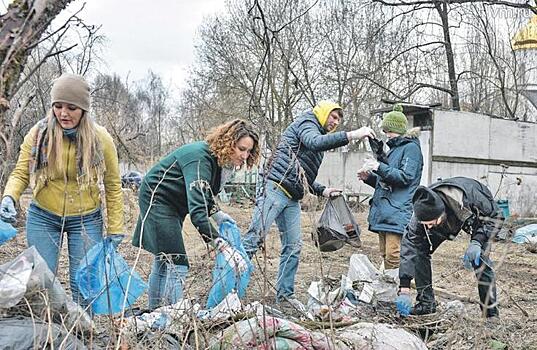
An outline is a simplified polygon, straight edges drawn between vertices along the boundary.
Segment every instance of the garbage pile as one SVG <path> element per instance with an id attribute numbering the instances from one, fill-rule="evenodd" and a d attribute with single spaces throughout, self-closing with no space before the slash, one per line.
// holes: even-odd
<path id="1" fill-rule="evenodd" d="M 150 313 L 127 318 L 123 330 L 125 335 L 145 338 L 172 337 L 172 339 L 183 339 L 185 343 L 213 350 L 244 349 L 369 349 L 403 348 L 413 350 L 427 349 L 424 342 L 418 337 L 402 328 L 388 324 L 361 322 L 356 322 L 335 332 L 309 329 L 304 322 L 291 320 L 277 310 L 256 302 L 242 306 L 235 292 L 217 307 L 217 312 L 199 309 L 199 304 L 192 305 L 190 301 L 185 299 L 174 305 L 160 308 Z M 182 343 L 176 343 L 166 347 L 171 349 Z M 209 330 L 203 334 L 202 329 Z"/>
<path id="2" fill-rule="evenodd" d="M 30 247 L 10 262 L 0 265 L 0 310 L 2 317 L 0 324 L 0 338 L 3 346 L 7 346 L 14 349 L 27 348 L 44 348 L 48 346 L 66 349 L 85 349 L 84 344 L 72 334 L 77 332 L 84 333 L 89 333 L 94 330 L 94 325 L 88 314 L 77 304 L 70 299 L 57 279 L 34 247 Z"/>
<path id="3" fill-rule="evenodd" d="M 375 349 L 400 348 L 422 350 L 426 348 L 425 343 L 417 336 L 400 327 L 383 323 L 362 322 L 364 319 L 373 320 L 368 313 L 377 313 L 379 307 L 385 307 L 387 313 L 392 313 L 391 304 L 396 297 L 398 286 L 395 278 L 397 271 L 380 271 L 374 267 L 364 254 L 356 254 L 351 257 L 348 275 L 344 275 L 337 281 L 327 278 L 312 282 L 308 290 L 309 298 L 307 312 L 298 319 L 277 309 L 257 302 L 243 305 L 236 290 L 232 290 L 216 307 L 204 309 L 186 298 L 174 305 L 163 307 L 141 315 L 128 317 L 124 322 L 122 332 L 129 337 L 152 338 L 159 334 L 181 340 L 191 345 L 216 350 L 244 348 L 265 349 L 355 349 L 360 348 Z M 335 332 L 321 329 L 335 327 Z M 177 345 L 171 345 L 167 348 L 172 348 Z"/>

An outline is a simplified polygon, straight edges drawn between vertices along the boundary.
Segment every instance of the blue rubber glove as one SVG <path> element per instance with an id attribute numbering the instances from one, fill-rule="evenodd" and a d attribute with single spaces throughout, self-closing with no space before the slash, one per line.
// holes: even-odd
<path id="1" fill-rule="evenodd" d="M 212 215 L 212 217 L 215 221 L 217 225 L 218 226 L 219 226 L 225 221 L 227 221 L 233 224 L 236 224 L 235 220 L 230 216 L 226 213 L 222 211 L 219 211 Z"/>
<path id="2" fill-rule="evenodd" d="M 475 240 L 471 240 L 471 241 L 464 255 L 463 259 L 463 263 L 464 267 L 468 270 L 472 270 L 480 264 L 481 246 L 479 242 Z"/>
<path id="3" fill-rule="evenodd" d="M 6 197 L 3 197 L 0 205 L 0 219 L 5 222 L 12 223 L 16 221 L 17 212 L 15 208 L 15 203 L 12 197 L 8 196 L 4 196 Z"/>
<path id="4" fill-rule="evenodd" d="M 398 311 L 401 316 L 409 316 L 413 306 L 410 294 L 406 293 L 402 293 L 396 298 L 395 302 L 397 311 Z"/>
<path id="5" fill-rule="evenodd" d="M 108 235 L 106 238 L 107 243 L 111 243 L 115 251 L 117 251 L 118 248 L 121 243 L 125 237 L 125 235 L 123 234 L 110 234 L 112 235 Z"/>

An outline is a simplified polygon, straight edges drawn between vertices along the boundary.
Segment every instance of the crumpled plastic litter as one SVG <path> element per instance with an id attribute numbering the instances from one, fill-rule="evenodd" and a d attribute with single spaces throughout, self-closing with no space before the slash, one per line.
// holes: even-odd
<path id="1" fill-rule="evenodd" d="M 364 285 L 360 294 L 359 300 L 367 303 L 371 303 L 375 301 L 392 302 L 396 299 L 398 290 L 398 279 L 399 269 L 389 269 L 381 272 L 372 264 L 367 256 L 363 254 L 353 254 L 350 259 L 348 274 L 349 279 L 353 281 L 363 282 Z"/>
<path id="2" fill-rule="evenodd" d="M 227 295 L 218 305 L 211 309 L 202 309 L 198 303 L 193 304 L 189 299 L 181 299 L 175 304 L 158 308 L 151 312 L 144 313 L 140 315 L 127 317 L 124 323 L 124 332 L 132 334 L 139 332 L 160 331 L 165 331 L 169 333 L 180 334 L 182 333 L 184 325 L 188 325 L 193 317 L 202 320 L 218 321 L 228 319 L 240 311 L 249 312 L 255 312 L 257 307 L 248 306 L 244 311 L 238 295 L 235 291 Z"/>
<path id="3" fill-rule="evenodd" d="M 16 305 L 24 298 L 32 307 L 32 311 L 36 314 L 41 314 L 50 311 L 55 314 L 60 314 L 65 325 L 70 328 L 76 325 L 79 329 L 86 330 L 93 329 L 94 325 L 88 314 L 77 304 L 70 299 L 56 277 L 33 245 L 24 251 L 13 260 L 0 266 L 0 309 L 8 309 Z M 43 300 L 43 295 L 47 295 L 48 301 Z"/>
<path id="4" fill-rule="evenodd" d="M 427 350 L 427 346 L 421 339 L 405 330 L 397 327 L 393 325 L 377 323 L 371 323 L 361 322 L 345 328 L 340 332 L 338 332 L 338 339 L 345 340 L 345 344 L 337 343 L 337 349 L 358 349 L 379 350 L 394 349 L 417 350 Z"/>
<path id="5" fill-rule="evenodd" d="M 512 239 L 512 242 L 521 244 L 526 243 L 537 243 L 537 224 L 531 224 L 519 228 L 516 230 Z"/>

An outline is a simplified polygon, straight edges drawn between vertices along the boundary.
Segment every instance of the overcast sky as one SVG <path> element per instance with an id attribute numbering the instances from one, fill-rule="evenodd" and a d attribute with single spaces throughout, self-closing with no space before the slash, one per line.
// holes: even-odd
<path id="1" fill-rule="evenodd" d="M 79 16 L 83 18 L 87 24 L 102 25 L 101 33 L 107 37 L 108 41 L 107 46 L 104 50 L 104 58 L 110 66 L 102 69 L 110 73 L 115 72 L 125 77 L 129 73 L 130 80 L 137 80 L 143 78 L 147 73 L 149 69 L 161 74 L 167 82 L 170 78 L 175 87 L 182 87 L 188 66 L 192 63 L 194 55 L 194 38 L 198 28 L 204 17 L 221 12 L 225 6 L 225 0 L 91 0 L 86 3 L 85 9 Z M 78 0 L 70 4 L 68 8 L 62 13 L 62 17 L 74 12 L 85 2 Z"/>

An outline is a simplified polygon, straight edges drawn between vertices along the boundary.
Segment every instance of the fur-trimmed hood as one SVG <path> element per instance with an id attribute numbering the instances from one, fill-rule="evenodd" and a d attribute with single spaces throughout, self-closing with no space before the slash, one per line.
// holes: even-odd
<path id="1" fill-rule="evenodd" d="M 421 132 L 421 128 L 419 127 L 413 127 L 415 128 L 408 129 L 406 133 L 402 136 L 404 137 L 409 138 L 417 138 L 420 136 Z"/>

